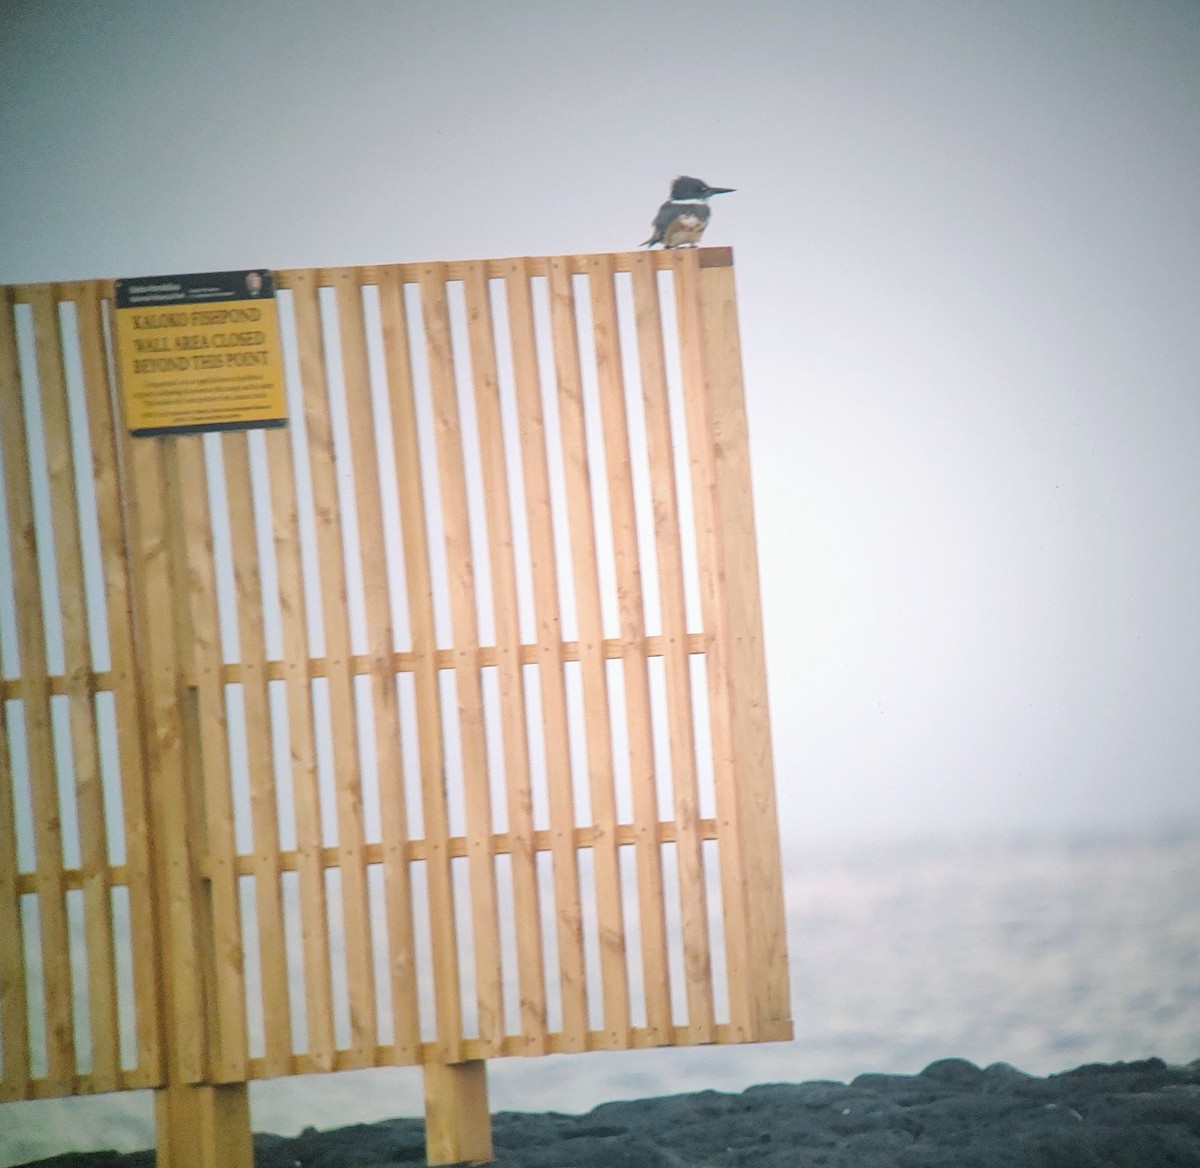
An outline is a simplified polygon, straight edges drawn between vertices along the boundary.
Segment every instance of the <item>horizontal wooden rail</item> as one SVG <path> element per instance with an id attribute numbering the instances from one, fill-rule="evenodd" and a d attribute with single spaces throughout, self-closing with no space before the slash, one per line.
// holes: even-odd
<path id="1" fill-rule="evenodd" d="M 112 692 L 117 688 L 116 680 L 110 671 L 76 671 L 69 675 L 52 675 L 44 680 L 51 696 L 71 696 Z M 649 636 L 630 644 L 618 639 L 605 639 L 600 645 L 600 656 L 607 660 L 620 660 L 631 646 L 648 658 L 667 656 L 673 643 L 662 636 Z M 0 701 L 41 696 L 40 687 L 34 694 L 29 683 L 20 678 L 0 678 Z M 349 673 L 358 676 L 376 676 L 381 669 L 377 660 L 367 655 L 351 655 L 349 659 Z M 412 673 L 422 666 L 418 655 L 411 652 L 394 652 L 389 663 L 395 673 Z M 289 663 L 281 660 L 268 660 L 260 666 L 266 679 L 276 681 L 289 680 L 292 676 Z M 706 633 L 691 633 L 686 636 L 686 652 L 690 655 L 704 655 L 711 639 Z M 481 646 L 475 652 L 478 667 L 496 667 L 499 662 L 499 651 L 494 646 Z M 228 662 L 219 669 L 222 684 L 234 684 L 243 680 L 242 668 L 239 662 Z M 437 670 L 453 670 L 456 663 L 456 650 L 438 649 L 434 658 Z M 519 647 L 519 663 L 525 665 L 537 663 L 543 647 L 525 643 Z M 584 652 L 580 642 L 562 642 L 560 649 L 562 661 L 580 661 Z M 308 658 L 307 677 L 312 678 L 328 677 L 328 666 L 325 658 Z M 195 678 L 185 674 L 185 679 L 190 686 L 196 685 Z"/>
<path id="2" fill-rule="evenodd" d="M 607 842 L 607 833 L 595 825 L 575 827 L 572 845 L 577 849 L 592 848 Z M 490 854 L 507 855 L 527 845 L 509 833 L 495 833 L 490 838 Z M 298 871 L 301 865 L 301 855 L 295 850 L 283 850 L 272 854 L 279 872 Z M 234 869 L 237 875 L 255 875 L 256 862 L 264 858 L 264 853 L 249 851 L 236 856 Z M 61 874 L 61 888 L 66 891 L 82 889 L 90 874 L 74 868 L 64 868 Z M 32 895 L 38 891 L 37 872 L 20 872 L 16 878 L 15 888 L 17 895 Z M 550 830 L 538 829 L 533 832 L 528 846 L 535 852 L 551 852 L 554 847 Z M 445 846 L 449 858 L 466 858 L 469 854 L 469 840 L 462 835 L 447 838 Z M 363 863 L 373 866 L 384 863 L 384 849 L 381 843 L 365 843 L 361 852 Z M 637 842 L 636 828 L 631 824 L 619 824 L 613 834 L 618 847 L 629 847 Z M 408 860 L 415 862 L 425 861 L 429 855 L 427 841 L 418 838 L 407 841 Z M 322 847 L 317 854 L 319 866 L 327 869 L 340 867 L 341 859 L 337 847 Z M 128 886 L 131 880 L 127 865 L 113 865 L 105 871 L 113 887 Z M 679 839 L 678 826 L 673 820 L 658 823 L 658 843 L 675 843 Z M 697 819 L 697 835 L 702 840 L 715 840 L 719 837 L 715 818 Z M 201 877 L 212 878 L 212 860 L 201 858 L 198 867 Z"/>
<path id="3" fill-rule="evenodd" d="M 400 263 L 301 269 L 278 269 L 273 272 L 276 288 L 291 290 L 294 286 L 297 272 L 314 281 L 318 287 L 335 287 L 344 272 L 353 271 L 360 285 L 377 286 L 393 273 L 405 284 L 417 284 L 428 263 Z M 448 281 L 465 281 L 472 266 L 478 265 L 485 279 L 502 279 L 511 274 L 514 264 L 521 264 L 525 275 L 537 277 L 548 277 L 552 260 L 563 260 L 570 275 L 588 274 L 594 257 L 588 253 L 562 257 L 497 258 L 480 261 L 449 261 L 442 263 Z M 676 262 L 670 251 L 611 253 L 612 271 L 625 274 L 633 270 L 635 257 L 640 257 L 656 270 L 671 270 Z M 97 289 L 102 297 L 112 297 L 115 292 L 115 279 L 60 281 L 49 285 L 58 300 L 75 300 L 87 289 Z M 697 249 L 697 263 L 703 269 L 733 267 L 732 249 L 726 246 Z M 10 286 L 15 304 L 29 304 L 45 285 L 16 284 Z"/>
<path id="4" fill-rule="evenodd" d="M 665 1035 L 646 1027 L 631 1027 L 627 1039 L 615 1044 L 607 1031 L 590 1029 L 584 1033 L 584 1049 L 589 1052 L 692 1045 L 687 1026 L 671 1026 Z M 313 1074 L 362 1068 L 362 1064 L 349 1049 L 337 1049 L 328 1063 L 302 1051 L 291 1055 L 283 1075 Z M 63 1094 L 57 1083 L 35 1077 L 26 1084 L 19 1095 L 0 1084 L 0 1102 L 57 1098 Z M 379 1044 L 372 1049 L 371 1066 L 388 1067 L 400 1064 L 394 1044 Z M 122 1071 L 119 1076 L 119 1090 L 136 1090 L 155 1085 L 142 1071 Z M 718 1022 L 713 1029 L 712 1045 L 732 1045 L 742 1041 L 732 1026 Z M 467 1060 L 495 1056 L 480 1039 L 467 1038 L 462 1041 L 463 1055 Z M 789 1022 L 764 1026 L 760 1041 L 787 1041 L 793 1036 Z M 250 1058 L 247 1063 L 248 1078 L 258 1080 L 275 1076 L 264 1058 Z M 506 1036 L 501 1042 L 499 1055 L 518 1057 L 525 1053 L 521 1036 Z M 418 1048 L 419 1057 L 412 1064 L 436 1062 L 437 1043 L 423 1041 Z M 567 1053 L 562 1032 L 551 1032 L 546 1037 L 546 1053 Z M 98 1090 L 90 1074 L 75 1076 L 75 1094 L 91 1094 Z"/>
<path id="5" fill-rule="evenodd" d="M 41 1077 L 31 1078 L 19 1085 L 0 1079 L 0 1103 L 60 1098 L 66 1095 L 81 1095 L 153 1088 L 160 1084 L 161 1078 L 156 1069 L 137 1068 L 119 1070 L 102 1074 L 89 1072 L 75 1073 L 67 1085 L 58 1080 Z"/>
<path id="6" fill-rule="evenodd" d="M 585 1030 L 584 1035 L 584 1049 L 588 1052 L 695 1045 L 688 1033 L 688 1027 L 673 1025 L 660 1032 L 647 1027 L 630 1027 L 628 1039 L 617 1045 L 604 1030 Z M 498 1052 L 490 1051 L 482 1040 L 469 1038 L 463 1040 L 462 1047 L 465 1060 L 499 1056 L 521 1056 L 524 1052 L 521 1036 L 506 1036 L 502 1041 Z M 304 1053 L 294 1054 L 288 1074 L 308 1074 L 328 1070 L 355 1069 L 359 1064 L 352 1060 L 350 1050 L 335 1052 L 332 1067 L 319 1066 Z M 733 1027 L 727 1024 L 717 1024 L 713 1029 L 712 1045 L 736 1044 L 740 1041 Z M 374 1066 L 395 1066 L 397 1061 L 393 1044 L 381 1044 L 375 1048 Z M 570 1053 L 562 1032 L 557 1031 L 546 1035 L 546 1053 Z M 792 1037 L 790 1024 L 782 1024 L 768 1031 L 762 1041 L 786 1041 Z M 426 1042 L 420 1045 L 420 1062 L 436 1062 L 436 1043 Z M 263 1060 L 251 1059 L 248 1064 L 252 1079 L 265 1078 Z"/>

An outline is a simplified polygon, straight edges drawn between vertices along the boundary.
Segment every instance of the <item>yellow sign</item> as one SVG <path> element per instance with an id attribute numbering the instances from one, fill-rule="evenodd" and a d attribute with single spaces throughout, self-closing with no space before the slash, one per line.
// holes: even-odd
<path id="1" fill-rule="evenodd" d="M 281 426 L 287 421 L 285 383 L 273 280 L 270 271 L 251 270 L 118 280 L 116 284 L 116 332 L 119 382 L 122 390 L 126 426 L 135 437 Z"/>

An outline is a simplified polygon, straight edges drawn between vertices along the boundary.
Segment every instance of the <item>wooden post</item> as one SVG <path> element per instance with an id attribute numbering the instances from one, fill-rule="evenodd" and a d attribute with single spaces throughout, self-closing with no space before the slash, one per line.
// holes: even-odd
<path id="1" fill-rule="evenodd" d="M 479 1164 L 493 1161 L 494 1155 L 488 1098 L 485 1059 L 453 1064 L 428 1063 L 423 1067 L 425 1103 L 426 1157 L 429 1165 L 441 1165 L 466 1163 Z"/>
<path id="2" fill-rule="evenodd" d="M 740 898 L 730 898 L 724 914 L 744 913 L 747 1002 L 734 1004 L 734 1016 L 745 1009 L 749 1041 L 779 1041 L 792 1039 L 779 828 L 776 807 L 749 453 L 733 270 L 731 265 L 701 267 L 696 252 L 679 256 L 684 322 L 694 311 L 692 341 L 702 369 L 702 429 L 694 427 L 692 458 L 699 468 L 698 517 L 701 523 L 700 543 L 708 543 L 716 594 L 710 613 L 716 638 L 713 673 L 718 683 L 710 698 L 715 721 L 725 727 L 715 752 L 732 780 L 726 812 L 734 821 L 741 867 Z"/>
<path id="3" fill-rule="evenodd" d="M 126 460 L 139 672 L 150 791 L 151 874 L 154 885 L 156 947 L 162 1006 L 161 1030 L 166 1052 L 166 1083 L 155 1091 L 158 1168 L 253 1168 L 247 1083 L 213 1084 L 210 1042 L 213 1026 L 213 960 L 208 892 L 197 870 L 206 838 L 200 778 L 200 749 L 194 691 L 189 687 L 184 666 L 191 657 L 191 624 L 188 606 L 188 568 L 177 442 L 200 439 L 130 439 Z"/>
<path id="4" fill-rule="evenodd" d="M 253 1157 L 247 1085 L 243 1083 L 227 1084 L 181 1084 L 177 1082 L 155 1091 L 156 1149 L 156 1168 L 252 1168 Z"/>

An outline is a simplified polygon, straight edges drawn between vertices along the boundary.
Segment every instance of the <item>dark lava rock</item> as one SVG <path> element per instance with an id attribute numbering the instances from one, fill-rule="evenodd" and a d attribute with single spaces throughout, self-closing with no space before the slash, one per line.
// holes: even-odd
<path id="1" fill-rule="evenodd" d="M 930 1064 L 920 1074 L 921 1078 L 962 1090 L 975 1090 L 980 1084 L 983 1074 L 979 1067 L 965 1059 L 955 1058 L 946 1058 Z"/>
<path id="2" fill-rule="evenodd" d="M 1200 1168 L 1200 1061 L 1175 1068 L 1159 1060 L 1084 1066 L 1043 1080 L 1001 1062 L 982 1069 L 963 1059 L 941 1059 L 916 1075 L 862 1074 L 850 1082 L 768 1083 L 736 1094 L 715 1091 L 602 1105 L 585 1115 L 499 1113 L 492 1118 L 497 1168 L 986 1168 Z M 419 1119 L 397 1119 L 322 1132 L 310 1128 L 295 1138 L 255 1136 L 256 1168 L 383 1168 L 388 1165 L 424 1165 L 423 1125 Z M 152 1153 L 57 1156 L 35 1168 L 152 1168 Z"/>

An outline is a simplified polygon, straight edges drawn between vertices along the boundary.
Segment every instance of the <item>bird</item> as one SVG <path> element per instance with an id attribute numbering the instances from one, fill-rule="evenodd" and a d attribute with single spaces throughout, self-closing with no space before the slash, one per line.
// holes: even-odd
<path id="1" fill-rule="evenodd" d="M 695 247 L 703 234 L 711 214 L 707 201 L 713 195 L 733 192 L 735 188 L 712 187 L 695 177 L 679 176 L 672 183 L 669 200 L 661 206 L 653 222 L 653 235 L 638 246 L 652 246 L 660 243 L 665 249 L 686 246 Z"/>

